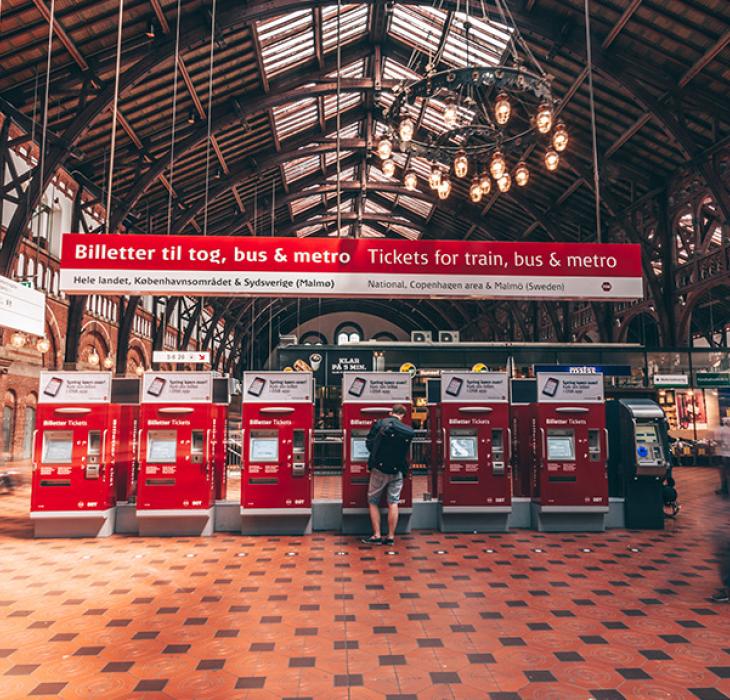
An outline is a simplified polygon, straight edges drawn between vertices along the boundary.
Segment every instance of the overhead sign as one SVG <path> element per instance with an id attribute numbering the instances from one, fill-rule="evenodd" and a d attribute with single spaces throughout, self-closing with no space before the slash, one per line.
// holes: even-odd
<path id="1" fill-rule="evenodd" d="M 505 403 L 509 401 L 509 388 L 508 375 L 503 372 L 441 372 L 441 401 L 445 403 L 467 403 L 493 402 Z"/>
<path id="2" fill-rule="evenodd" d="M 548 372 L 557 372 L 575 374 L 602 374 L 605 376 L 631 376 L 631 365 L 534 365 L 534 374 Z"/>
<path id="3" fill-rule="evenodd" d="M 310 372 L 244 372 L 242 400 L 247 403 L 312 403 L 314 398 L 314 386 L 313 377 Z"/>
<path id="4" fill-rule="evenodd" d="M 359 297 L 570 299 L 617 300 L 643 298 L 641 255 L 639 244 L 616 244 L 426 240 L 409 241 L 342 238 L 251 237 L 217 236 L 64 234 L 62 242 L 61 289 L 70 294 L 94 293 L 176 295 Z"/>
<path id="5" fill-rule="evenodd" d="M 343 374 L 342 394 L 343 402 L 354 403 L 360 403 L 381 402 L 393 404 L 398 403 L 410 403 L 412 394 L 412 382 L 410 374 L 398 372 L 348 372 Z"/>
<path id="6" fill-rule="evenodd" d="M 41 292 L 31 289 L 25 285 L 0 275 L 0 326 L 39 336 L 45 336 L 45 295 Z"/>
<path id="7" fill-rule="evenodd" d="M 213 387 L 212 374 L 208 372 L 145 372 L 141 386 L 141 403 L 206 403 L 212 401 L 212 391 Z"/>
<path id="8" fill-rule="evenodd" d="M 538 403 L 566 403 L 570 402 L 583 403 L 602 403 L 604 399 L 604 384 L 602 375 L 562 373 L 554 372 L 537 373 L 537 389 Z"/>
<path id="9" fill-rule="evenodd" d="M 211 363 L 211 354 L 208 349 L 203 351 L 153 351 L 153 362 L 158 363 L 176 363 L 199 364 Z"/>
<path id="10" fill-rule="evenodd" d="M 655 374 L 653 377 L 653 383 L 655 387 L 674 388 L 689 387 L 689 377 L 685 374 Z"/>
<path id="11" fill-rule="evenodd" d="M 42 371 L 40 375 L 39 394 L 38 403 L 51 404 L 89 404 L 110 403 L 112 373 L 102 372 L 65 372 L 61 371 L 57 372 Z"/>
<path id="12" fill-rule="evenodd" d="M 333 352 L 331 351 L 327 353 L 328 373 L 328 377 L 342 375 L 346 372 L 365 372 L 373 370 L 373 356 L 372 351 L 349 350 L 345 350 L 341 352 Z"/>
<path id="13" fill-rule="evenodd" d="M 695 383 L 697 387 L 707 388 L 730 387 L 730 372 L 698 372 L 695 376 Z"/>

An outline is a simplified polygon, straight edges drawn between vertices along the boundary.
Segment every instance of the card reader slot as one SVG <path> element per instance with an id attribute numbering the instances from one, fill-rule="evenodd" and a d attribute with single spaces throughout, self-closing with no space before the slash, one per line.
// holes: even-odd
<path id="1" fill-rule="evenodd" d="M 71 486 L 71 479 L 41 479 L 40 484 L 41 486 L 54 487 L 64 487 Z"/>
<path id="2" fill-rule="evenodd" d="M 549 482 L 576 482 L 578 478 L 574 475 L 551 475 L 547 478 Z"/>
<path id="3" fill-rule="evenodd" d="M 450 477 L 450 483 L 476 483 L 480 480 L 477 475 L 455 475 Z"/>
<path id="4" fill-rule="evenodd" d="M 279 483 L 278 478 L 274 477 L 250 477 L 248 481 L 249 485 L 274 485 Z"/>
<path id="5" fill-rule="evenodd" d="M 351 482 L 353 484 L 368 484 L 369 482 L 369 477 L 352 477 Z"/>
<path id="6" fill-rule="evenodd" d="M 177 479 L 173 478 L 146 478 L 146 486 L 166 486 L 175 485 Z"/>

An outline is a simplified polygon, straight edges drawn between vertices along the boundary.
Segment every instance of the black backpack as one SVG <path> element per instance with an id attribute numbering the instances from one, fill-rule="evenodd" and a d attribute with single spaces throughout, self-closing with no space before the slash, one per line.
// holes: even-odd
<path id="1" fill-rule="evenodd" d="M 379 428 L 374 438 L 368 464 L 370 469 L 375 468 L 387 474 L 394 474 L 401 472 L 405 475 L 408 470 L 408 459 L 410 448 L 415 432 L 412 428 L 399 420 L 391 417 L 382 420 Z"/>

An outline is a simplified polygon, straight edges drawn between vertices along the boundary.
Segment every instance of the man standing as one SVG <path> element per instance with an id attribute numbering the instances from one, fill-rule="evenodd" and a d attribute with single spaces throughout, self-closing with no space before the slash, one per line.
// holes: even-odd
<path id="1" fill-rule="evenodd" d="M 730 417 L 722 417 L 718 428 L 715 432 L 715 446 L 716 452 L 720 457 L 721 462 L 720 464 L 721 484 L 720 488 L 716 492 L 718 495 L 729 496 L 730 467 Z"/>
<path id="2" fill-rule="evenodd" d="M 398 506 L 405 476 L 408 470 L 408 458 L 414 431 L 402 422 L 406 414 L 406 408 L 400 404 L 395 404 L 388 417 L 376 421 L 371 428 L 366 439 L 366 445 L 369 451 L 368 467 L 370 471 L 370 477 L 368 489 L 368 504 L 373 533 L 371 537 L 361 539 L 365 544 L 379 544 L 393 545 L 398 518 Z M 381 520 L 379 504 L 384 492 L 386 496 L 388 513 L 388 533 L 386 538 L 381 538 Z"/>

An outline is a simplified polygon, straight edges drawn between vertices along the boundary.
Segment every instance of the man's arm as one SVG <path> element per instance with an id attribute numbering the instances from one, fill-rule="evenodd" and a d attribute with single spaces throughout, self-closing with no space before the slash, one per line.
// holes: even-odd
<path id="1" fill-rule="evenodd" d="M 377 420 L 372 425 L 368 434 L 366 438 L 366 446 L 369 452 L 372 452 L 373 443 L 381 425 L 381 420 Z"/>

